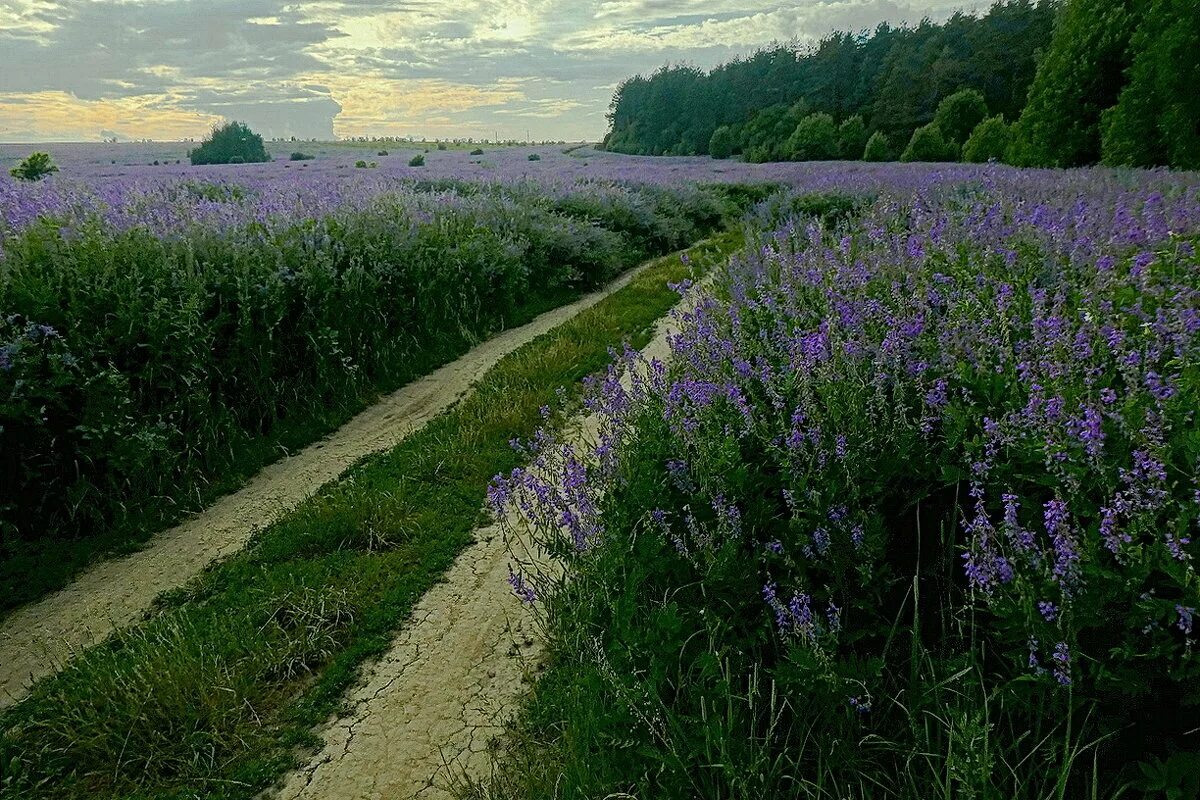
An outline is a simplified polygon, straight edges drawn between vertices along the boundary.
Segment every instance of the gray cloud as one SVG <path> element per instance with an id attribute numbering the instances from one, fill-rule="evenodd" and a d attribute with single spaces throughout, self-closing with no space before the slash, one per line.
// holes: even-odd
<path id="1" fill-rule="evenodd" d="M 472 127 L 464 136 L 495 127 L 506 137 L 529 126 L 538 137 L 599 137 L 613 86 L 635 72 L 648 72 L 663 64 L 686 62 L 707 67 L 773 41 L 813 41 L 833 29 L 870 29 L 880 22 L 917 22 L 922 16 L 944 17 L 957 8 L 977 9 L 987 0 L 812 0 L 804 4 L 742 0 L 407 0 L 326 0 L 303 4 L 285 0 L 0 0 L 0 106 L 16 107 L 24 95 L 55 92 L 82 103 L 138 102 L 141 107 L 244 119 L 270 136 L 333 136 L 340 114 L 363 125 L 394 118 L 383 113 L 393 101 L 398 108 L 437 108 L 428 119 L 415 115 L 407 132 L 420 131 L 423 125 Z M 411 94 L 432 83 L 444 94 L 463 86 L 459 104 L 413 103 Z M 154 135 L 153 130 L 136 130 L 117 119 L 109 127 L 137 137 Z"/>

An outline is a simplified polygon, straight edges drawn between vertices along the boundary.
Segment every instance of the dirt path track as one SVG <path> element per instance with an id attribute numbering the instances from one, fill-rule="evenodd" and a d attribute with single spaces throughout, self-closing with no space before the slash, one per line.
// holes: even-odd
<path id="1" fill-rule="evenodd" d="M 532 618 L 513 595 L 506 581 L 509 563 L 540 560 L 528 538 L 505 542 L 497 524 L 476 530 L 476 542 L 460 555 L 444 580 L 425 594 L 386 655 L 368 669 L 348 699 L 349 714 L 329 720 L 319 734 L 327 744 L 305 767 L 287 776 L 278 800 L 427 800 L 453 797 L 452 787 L 464 776 L 486 777 L 490 765 L 489 740 L 502 732 L 523 691 L 523 679 L 541 654 Z M 576 417 L 563 436 L 570 442 L 594 442 L 599 426 L 595 416 Z M 674 319 L 663 318 L 651 343 L 642 352 L 649 358 L 667 359 L 667 336 L 675 330 Z M 517 518 L 510 516 L 513 530 L 525 531 Z"/>
<path id="2" fill-rule="evenodd" d="M 15 612 L 0 623 L 0 710 L 22 699 L 36 680 L 58 671 L 77 652 L 104 639 L 112 631 L 136 621 L 161 592 L 184 585 L 214 561 L 241 549 L 255 531 L 267 526 L 365 456 L 388 449 L 453 404 L 500 358 L 579 313 L 628 283 L 641 270 L 639 266 L 603 289 L 484 341 L 461 358 L 404 387 L 362 412 L 334 433 L 299 452 L 265 468 L 238 491 L 224 497 L 194 517 L 152 539 L 146 548 L 128 556 L 95 564 L 64 589 Z"/>

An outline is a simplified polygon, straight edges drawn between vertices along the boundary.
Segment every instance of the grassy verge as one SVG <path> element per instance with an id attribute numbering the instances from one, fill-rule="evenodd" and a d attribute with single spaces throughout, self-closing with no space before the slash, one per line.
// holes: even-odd
<path id="1" fill-rule="evenodd" d="M 346 394 L 307 406 L 278 421 L 268 433 L 259 437 L 241 437 L 230 443 L 226 459 L 210 481 L 196 481 L 191 495 L 172 504 L 162 503 L 142 513 L 134 512 L 122 523 L 91 536 L 79 538 L 43 538 L 30 541 L 13 540 L 2 544 L 0 560 L 0 619 L 17 608 L 64 587 L 85 568 L 100 559 L 135 551 L 154 535 L 227 494 L 237 490 L 264 467 L 336 430 L 378 399 L 460 357 L 492 332 L 525 324 L 541 314 L 580 298 L 583 292 L 564 289 L 531 296 L 527 302 L 506 314 L 476 336 L 458 326 L 450 326 L 426 347 L 404 351 L 382 368 L 372 385 L 351 388 Z"/>
<path id="2" fill-rule="evenodd" d="M 39 684 L 30 698 L 0 718 L 0 797 L 249 798 L 294 764 L 297 745 L 312 744 L 311 729 L 333 710 L 364 659 L 381 654 L 413 606 L 471 540 L 489 478 L 518 464 L 508 440 L 531 435 L 542 421 L 538 409 L 609 361 L 608 349 L 624 340 L 643 345 L 653 324 L 678 298 L 665 284 L 684 278 L 688 269 L 677 255 L 659 259 L 628 285 L 582 314 L 499 361 L 467 399 L 391 451 L 361 462 L 336 483 L 258 536 L 245 551 L 210 570 L 186 589 L 169 595 L 149 621 L 82 655 L 62 673 Z M 741 234 L 729 233 L 690 249 L 691 268 L 710 266 L 740 246 Z"/>

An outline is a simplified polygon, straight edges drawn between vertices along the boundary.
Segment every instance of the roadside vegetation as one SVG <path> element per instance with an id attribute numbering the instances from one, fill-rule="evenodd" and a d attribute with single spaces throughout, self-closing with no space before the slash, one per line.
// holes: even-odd
<path id="1" fill-rule="evenodd" d="M 1192 175 L 1081 172 L 1068 175 L 995 169 L 980 182 L 936 184 L 882 196 L 855 213 L 821 221 L 774 202 L 762 210 L 763 232 L 716 274 L 714 288 L 672 343 L 672 362 L 625 390 L 614 380 L 597 381 L 586 402 L 602 415 L 598 442 L 566 449 L 550 433 L 530 455 L 545 467 L 497 476 L 489 495 L 497 509 L 523 513 L 556 563 L 518 574 L 519 594 L 544 624 L 549 665 L 496 755 L 496 775 L 469 788 L 470 797 L 511 800 L 552 797 L 1022 799 L 1195 797 L 1200 781 L 1197 733 L 1200 483 L 1196 409 L 1200 403 L 1200 198 Z"/>
<path id="2" fill-rule="evenodd" d="M 545 420 L 541 408 L 562 402 L 571 409 L 583 377 L 606 368 L 612 348 L 644 344 L 653 325 L 679 298 L 667 285 L 717 265 L 742 243 L 740 232 L 732 232 L 656 262 L 621 289 L 578 316 L 501 360 L 463 402 L 387 453 L 366 460 L 321 493 L 258 535 L 243 552 L 216 566 L 191 586 L 165 597 L 148 621 L 81 655 L 60 674 L 37 684 L 32 696 L 0 717 L 0 798 L 146 797 L 165 798 L 249 798 L 296 762 L 296 746 L 313 745 L 311 729 L 334 710 L 363 660 L 382 653 L 414 604 L 470 541 L 472 529 L 484 519 L 485 491 L 490 475 L 516 467 L 521 458 L 509 441 L 528 438 Z"/>
<path id="3" fill-rule="evenodd" d="M 2 239 L 4 267 L 0 277 L 0 435 L 0 525 L 0 614 L 61 586 L 97 555 L 131 546 L 242 482 L 266 463 L 321 436 L 375 398 L 455 358 L 483 336 L 595 287 L 647 257 L 675 249 L 719 228 L 738 213 L 727 191 L 586 184 L 553 194 L 534 186 L 483 186 L 454 180 L 408 185 L 365 202 L 354 199 L 317 217 L 244 215 L 245 189 L 236 184 L 180 181 L 122 225 L 114 208 L 67 221 L 47 215 Z M 195 206 L 220 215 L 219 221 L 186 221 Z M 147 229 L 161 218 L 163 231 Z"/>

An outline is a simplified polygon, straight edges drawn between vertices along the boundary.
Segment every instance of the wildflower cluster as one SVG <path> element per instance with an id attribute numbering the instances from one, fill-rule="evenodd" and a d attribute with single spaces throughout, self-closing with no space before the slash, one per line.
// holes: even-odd
<path id="1" fill-rule="evenodd" d="M 1113 696 L 1172 696 L 1196 703 L 1193 618 L 1200 596 L 1195 539 L 1200 525 L 1200 443 L 1195 434 L 1200 393 L 1200 189 L 1179 177 L 1095 172 L 1069 176 L 990 169 L 955 185 L 933 182 L 912 192 L 886 190 L 855 218 L 834 226 L 806 217 L 789 217 L 729 264 L 671 341 L 673 362 L 628 392 L 601 381 L 591 406 L 602 415 L 615 456 L 593 473 L 597 536 L 628 553 L 650 553 L 641 540 L 657 535 L 664 547 L 637 568 L 647 592 L 701 605 L 692 622 L 723 658 L 739 659 L 812 698 L 817 685 L 835 685 L 861 718 L 863 687 L 879 698 L 898 691 L 924 668 L 895 654 L 897 617 L 911 617 L 914 645 L 933 639 L 946 667 L 970 658 L 988 680 L 1100 703 L 1105 733 L 1145 722 Z M 556 527 L 551 505 L 522 508 L 545 531 Z M 585 583 L 592 565 L 576 558 L 571 579 Z M 1160 719 L 1151 726 L 1166 739 L 1183 733 Z"/>

